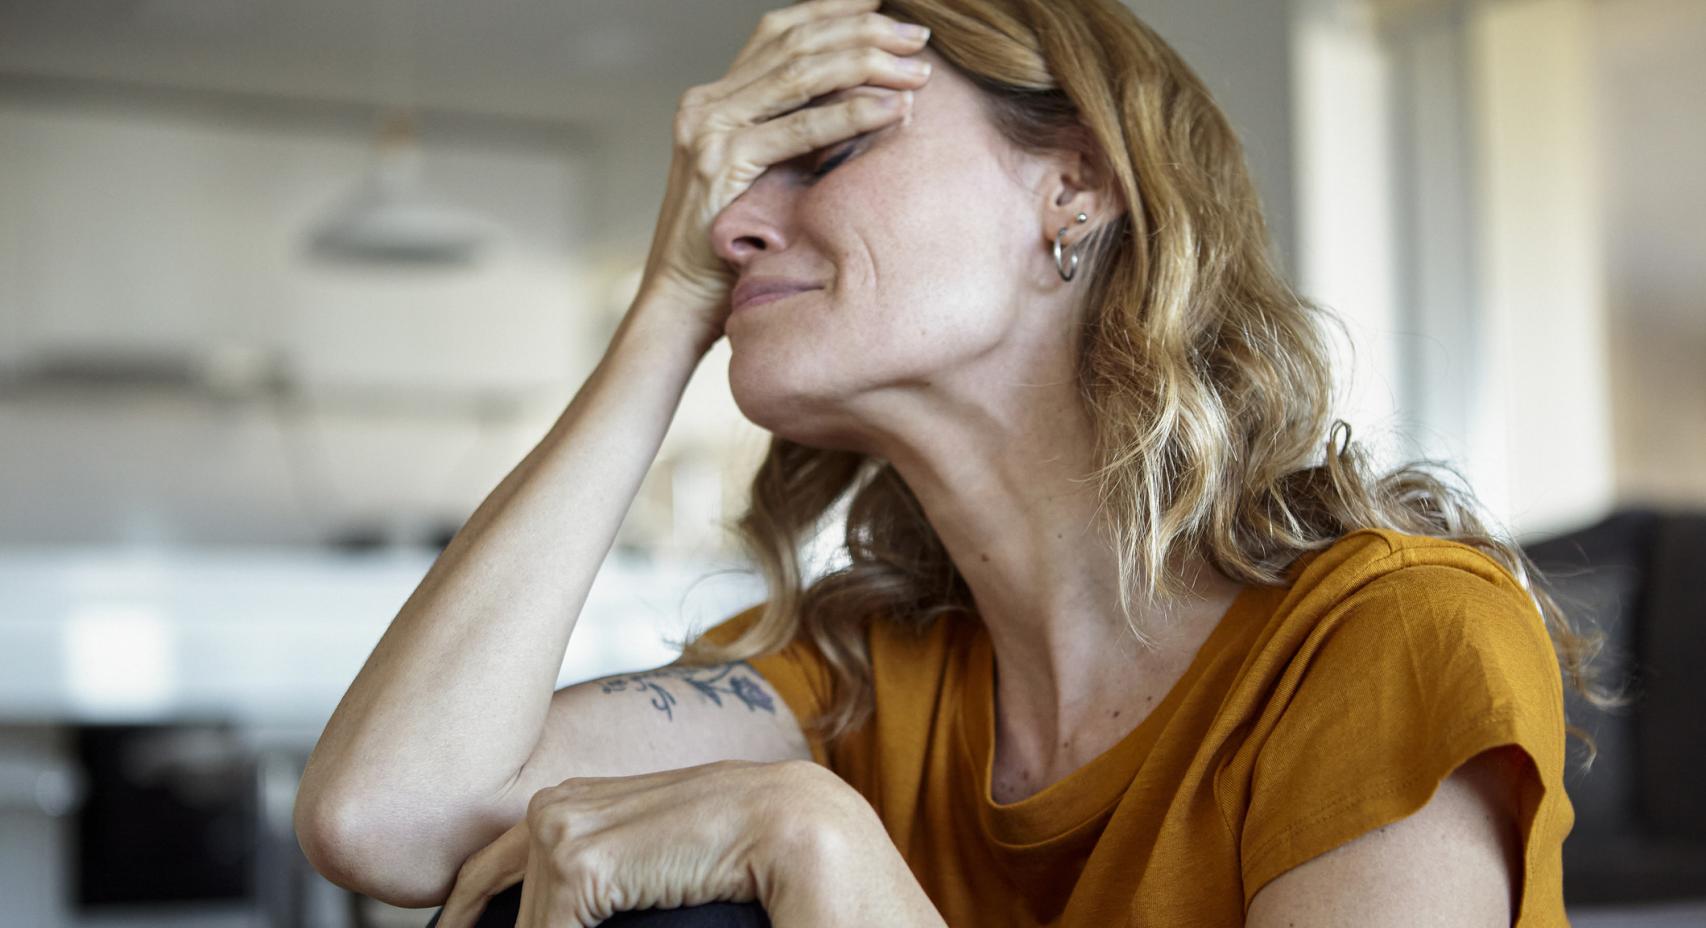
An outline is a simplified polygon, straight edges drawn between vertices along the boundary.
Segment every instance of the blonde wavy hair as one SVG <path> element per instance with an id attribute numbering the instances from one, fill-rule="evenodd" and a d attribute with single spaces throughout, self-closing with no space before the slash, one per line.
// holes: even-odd
<path id="1" fill-rule="evenodd" d="M 1081 151 L 1132 208 L 1095 230 L 1080 246 L 1085 306 L 1076 370 L 1079 393 L 1093 425 L 1096 483 L 1121 579 L 1120 607 L 1135 638 L 1148 645 L 1153 639 L 1131 611 L 1135 602 L 1160 603 L 1184 591 L 1173 565 L 1181 553 L 1198 554 L 1229 578 L 1246 584 L 1279 585 L 1297 556 L 1326 547 L 1350 531 L 1372 527 L 1452 539 L 1480 549 L 1508 569 L 1535 599 L 1569 685 L 1601 709 L 1624 704 L 1625 697 L 1604 691 L 1589 671 L 1604 634 L 1581 632 L 1538 583 L 1534 567 L 1517 545 L 1493 531 L 1450 468 L 1424 461 L 1378 475 L 1344 423 L 1328 416 L 1333 390 L 1330 349 L 1320 325 L 1337 320 L 1293 291 L 1270 255 L 1269 235 L 1238 137 L 1200 79 L 1162 39 L 1116 0 L 893 0 L 880 7 L 889 16 L 930 26 L 932 50 L 976 86 L 992 124 L 1020 151 Z M 770 653 L 804 635 L 825 658 L 835 683 L 832 704 L 821 717 L 800 722 L 828 742 L 861 724 L 872 710 L 867 624 L 886 620 L 921 629 L 943 615 L 973 609 L 972 593 L 893 464 L 860 453 L 812 448 L 774 436 L 751 484 L 750 506 L 734 525 L 772 594 L 746 632 L 722 647 L 703 637 L 688 643 L 677 663 L 703 666 Z M 845 533 L 847 564 L 805 585 L 801 546 L 849 493 Z M 1573 723 L 1567 729 L 1588 743 L 1587 767 L 1597 752 L 1591 735 Z"/>

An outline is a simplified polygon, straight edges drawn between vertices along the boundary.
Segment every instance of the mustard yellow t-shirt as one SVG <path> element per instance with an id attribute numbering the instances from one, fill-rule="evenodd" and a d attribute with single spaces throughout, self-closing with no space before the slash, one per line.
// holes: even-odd
<path id="1" fill-rule="evenodd" d="M 828 746 L 812 743 L 813 755 L 867 797 L 923 888 L 952 926 L 1240 926 L 1256 891 L 1289 868 L 1420 809 L 1452 770 L 1484 749 L 1516 744 L 1532 759 L 1520 788 L 1524 870 L 1516 928 L 1564 927 L 1560 848 L 1575 818 L 1562 784 L 1565 740 L 1561 673 L 1541 617 L 1507 571 L 1464 544 L 1366 529 L 1293 564 L 1286 588 L 1248 587 L 1226 612 L 1171 692 L 1125 739 L 1062 780 L 1016 803 L 991 800 L 993 652 L 981 623 L 972 614 L 944 616 L 920 636 L 885 621 L 870 627 L 875 709 L 870 723 Z M 802 721 L 827 706 L 831 677 L 819 654 L 803 639 L 751 662 Z M 724 641 L 757 614 L 754 606 L 705 633 Z"/>

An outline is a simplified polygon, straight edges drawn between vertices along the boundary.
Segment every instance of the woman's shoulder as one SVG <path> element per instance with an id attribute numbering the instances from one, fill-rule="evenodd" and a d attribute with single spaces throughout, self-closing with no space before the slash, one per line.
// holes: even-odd
<path id="1" fill-rule="evenodd" d="M 1387 659 L 1450 661 L 1470 651 L 1531 656 L 1537 672 L 1555 673 L 1557 666 L 1545 621 L 1528 589 L 1498 560 L 1478 547 L 1452 540 L 1380 529 L 1353 532 L 1293 565 L 1288 588 L 1276 592 L 1277 603 L 1268 620 L 1264 644 L 1288 660 L 1312 661 L 1320 651 L 1359 655 L 1356 662 Z"/>
<path id="2" fill-rule="evenodd" d="M 1562 676 L 1541 614 L 1516 579 L 1491 554 L 1455 541 L 1382 530 L 1350 533 L 1301 564 L 1239 684 L 1237 706 L 1247 714 L 1249 737 L 1216 781 L 1225 807 L 1239 808 L 1246 900 L 1282 872 L 1419 810 L 1454 770 L 1487 750 L 1515 745 L 1532 761 L 1523 768 L 1524 846 L 1533 847 L 1524 879 L 1538 879 L 1536 867 L 1551 867 L 1573 816 L 1563 789 L 1564 735 Z"/>
<path id="3" fill-rule="evenodd" d="M 1425 588 L 1442 595 L 1449 590 L 1499 592 L 1523 602 L 1530 600 L 1523 585 L 1504 564 L 1479 547 L 1447 538 L 1372 528 L 1349 532 L 1325 548 L 1300 557 L 1289 571 L 1291 598 L 1338 599 L 1405 588 Z"/>

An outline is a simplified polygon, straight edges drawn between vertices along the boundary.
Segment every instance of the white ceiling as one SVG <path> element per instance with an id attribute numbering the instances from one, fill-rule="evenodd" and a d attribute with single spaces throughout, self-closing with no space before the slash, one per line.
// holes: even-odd
<path id="1" fill-rule="evenodd" d="M 753 0 L 430 0 L 0 0 L 0 80 L 69 78 L 159 89 L 206 90 L 342 103 L 414 103 L 429 109 L 572 124 L 614 118 L 634 104 L 651 107 L 674 100 L 684 88 L 719 77 L 764 11 L 778 3 Z"/>

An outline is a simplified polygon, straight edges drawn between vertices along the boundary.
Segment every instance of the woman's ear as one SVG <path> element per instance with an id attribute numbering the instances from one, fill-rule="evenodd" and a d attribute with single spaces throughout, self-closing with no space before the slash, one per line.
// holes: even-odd
<path id="1" fill-rule="evenodd" d="M 1080 148 L 1065 150 L 1050 156 L 1044 178 L 1045 205 L 1042 218 L 1044 238 L 1052 245 L 1062 226 L 1067 230 L 1062 238 L 1063 246 L 1075 244 L 1083 240 L 1089 229 L 1102 227 L 1125 210 L 1110 184 L 1112 180 L 1085 148 Z M 1088 217 L 1083 224 L 1076 221 L 1079 213 Z"/>

